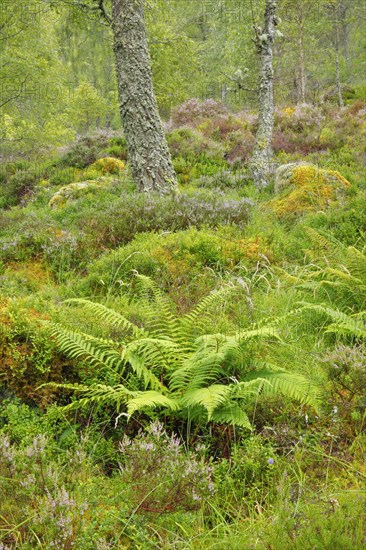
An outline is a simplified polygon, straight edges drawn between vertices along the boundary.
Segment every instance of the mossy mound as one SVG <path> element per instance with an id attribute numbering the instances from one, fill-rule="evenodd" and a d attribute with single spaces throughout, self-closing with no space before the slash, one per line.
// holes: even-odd
<path id="1" fill-rule="evenodd" d="M 27 261 L 19 262 L 14 261 L 7 264 L 3 275 L 12 279 L 21 282 L 24 287 L 34 292 L 46 285 L 52 282 L 52 276 L 50 272 L 42 262 L 36 259 L 31 259 Z"/>
<path id="2" fill-rule="evenodd" d="M 112 174 L 116 175 L 123 171 L 126 166 L 124 162 L 116 158 L 112 157 L 104 157 L 106 158 L 101 158 L 94 162 L 90 167 L 91 170 L 95 170 L 103 174 Z"/>
<path id="3" fill-rule="evenodd" d="M 320 169 L 316 165 L 302 163 L 298 164 L 294 163 L 290 163 L 279 167 L 276 173 L 275 188 L 275 193 L 280 195 L 266 204 L 278 215 L 283 216 L 317 210 L 328 206 L 342 197 L 350 184 L 338 171 Z"/>
<path id="4" fill-rule="evenodd" d="M 48 204 L 53 209 L 61 208 L 66 205 L 69 201 L 77 199 L 86 194 L 90 192 L 94 192 L 101 188 L 106 186 L 106 185 L 111 182 L 101 179 L 97 181 L 89 181 L 75 182 L 65 186 L 61 187 L 51 198 Z"/>

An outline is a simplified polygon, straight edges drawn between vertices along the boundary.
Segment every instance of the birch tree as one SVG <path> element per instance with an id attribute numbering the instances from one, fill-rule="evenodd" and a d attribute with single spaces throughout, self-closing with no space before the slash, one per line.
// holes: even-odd
<path id="1" fill-rule="evenodd" d="M 251 168 L 255 184 L 259 188 L 265 187 L 268 183 L 268 178 L 270 173 L 272 153 L 271 145 L 274 121 L 273 76 L 273 44 L 275 39 L 277 22 L 276 12 L 277 0 L 266 0 L 263 28 L 255 27 L 255 41 L 260 60 L 259 91 L 259 106 L 258 125 L 256 135 L 256 140 L 252 155 Z"/>

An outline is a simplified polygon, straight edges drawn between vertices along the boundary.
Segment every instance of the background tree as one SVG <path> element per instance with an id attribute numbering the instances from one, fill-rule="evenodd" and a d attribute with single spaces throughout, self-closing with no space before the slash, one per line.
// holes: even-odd
<path id="1" fill-rule="evenodd" d="M 273 130 L 274 120 L 273 79 L 273 45 L 275 37 L 277 22 L 276 14 L 277 0 L 266 0 L 266 5 L 264 17 L 264 24 L 263 28 L 255 27 L 256 36 L 255 41 L 260 59 L 259 96 L 259 105 L 258 126 L 256 134 L 256 140 L 253 152 L 251 166 L 253 177 L 256 185 L 260 188 L 267 185 L 272 154 L 271 143 Z"/>

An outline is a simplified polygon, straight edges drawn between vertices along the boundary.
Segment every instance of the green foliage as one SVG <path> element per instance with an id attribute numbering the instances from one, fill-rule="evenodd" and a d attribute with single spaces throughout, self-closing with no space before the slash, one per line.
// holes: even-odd
<path id="1" fill-rule="evenodd" d="M 336 207 L 281 221 L 255 203 L 272 200 L 272 185 L 259 194 L 253 191 L 248 171 L 256 125 L 258 60 L 254 48 L 253 23 L 260 26 L 265 0 L 254 2 L 248 11 L 243 3 L 201 2 L 150 0 L 145 6 L 155 90 L 161 114 L 165 119 L 174 165 L 184 193 L 174 198 L 137 195 L 127 167 L 121 176 L 117 160 L 127 162 L 127 146 L 120 124 L 110 28 L 88 0 L 79 4 L 30 1 L 5 2 L 0 14 L 1 101 L 0 246 L 0 547 L 9 548 L 233 548 L 364 548 L 365 365 L 366 225 L 363 143 L 366 137 L 365 85 L 360 82 L 365 42 L 361 16 L 362 1 L 320 2 L 315 11 L 312 0 L 285 0 L 278 5 L 282 34 L 274 61 L 277 86 L 274 137 L 275 164 L 303 161 L 339 173 L 351 183 Z M 106 184 L 77 194 L 63 208 L 52 210 L 47 205 L 58 187 L 103 177 Z M 344 109 L 336 108 L 335 63 L 337 24 L 339 32 L 338 54 Z M 300 93 L 301 47 L 306 77 L 305 105 Z M 146 434 L 139 429 L 158 417 L 165 426 L 150 425 Z M 322 389 L 320 402 L 314 394 L 314 382 Z M 51 320 L 53 337 L 43 324 Z M 135 276 L 134 270 L 157 281 Z M 209 292 L 226 283 L 225 290 Z"/>
<path id="2" fill-rule="evenodd" d="M 57 353 L 49 337 L 49 333 L 40 322 L 48 319 L 48 315 L 37 311 L 33 309 L 27 310 L 15 301 L 12 303 L 8 303 L 0 308 L 0 316 L 2 327 L 0 334 L 0 356 L 1 364 L 0 371 L 2 390 L 7 394 L 18 396 L 27 402 L 35 403 L 44 408 L 53 397 L 54 392 L 46 389 L 36 392 L 36 388 L 41 384 L 47 381 L 61 381 L 67 364 Z"/>
<path id="3" fill-rule="evenodd" d="M 130 417 L 137 411 L 151 411 L 163 407 L 163 414 L 172 414 L 177 410 L 185 418 L 200 422 L 232 423 L 247 428 L 251 427 L 245 411 L 245 403 L 260 393 L 281 392 L 316 407 L 316 391 L 307 380 L 298 374 L 291 374 L 279 369 L 268 368 L 251 371 L 243 362 L 246 343 L 252 339 L 278 338 L 273 324 L 249 328 L 231 335 L 221 334 L 205 334 L 206 319 L 210 316 L 212 308 L 234 290 L 227 288 L 213 292 L 202 300 L 194 310 L 180 318 L 175 317 L 171 303 L 150 279 L 140 275 L 136 278 L 146 302 L 145 321 L 148 327 L 143 332 L 115 312 L 107 310 L 105 306 L 83 300 L 81 304 L 92 312 L 95 318 L 117 325 L 126 334 L 115 342 L 80 332 L 72 332 L 57 325 L 53 327 L 53 334 L 60 349 L 71 357 L 83 357 L 91 364 L 123 374 L 121 381 L 118 385 L 66 386 L 81 395 L 81 399 L 71 404 L 67 408 L 80 407 L 94 403 L 99 406 L 114 404 L 118 411 L 125 406 Z M 133 389 L 127 367 L 137 376 L 144 388 Z M 232 378 L 235 367 L 240 379 Z"/>
<path id="4" fill-rule="evenodd" d="M 109 136 L 105 133 L 100 132 L 98 133 L 81 137 L 67 148 L 69 149 L 63 154 L 60 160 L 61 165 L 79 168 L 84 168 L 90 165 L 102 156 L 102 151 L 108 147 L 109 141 Z"/>
<path id="5" fill-rule="evenodd" d="M 346 345 L 338 344 L 334 349 L 329 351 L 324 355 L 323 360 L 327 370 L 330 397 L 329 401 L 329 405 L 333 407 L 333 414 L 349 424 L 352 418 L 355 422 L 356 429 L 362 429 L 366 406 L 365 396 L 363 390 L 366 384 L 366 375 L 365 346 L 360 344 L 351 347 Z"/>
<path id="6" fill-rule="evenodd" d="M 3 208 L 7 208 L 18 204 L 23 200 L 30 196 L 33 191 L 38 178 L 37 174 L 30 170 L 20 171 L 9 177 L 1 191 L 0 201 Z"/>
<path id="7" fill-rule="evenodd" d="M 75 90 L 68 104 L 66 117 L 71 127 L 75 128 L 78 132 L 85 133 L 97 127 L 103 127 L 107 113 L 108 105 L 106 98 L 92 85 L 89 82 L 85 81 L 79 84 Z"/>
<path id="8" fill-rule="evenodd" d="M 317 230 L 324 230 L 328 233 L 330 233 L 339 241 L 349 246 L 364 246 L 366 233 L 366 215 L 364 207 L 366 197 L 364 191 L 360 191 L 354 196 L 350 196 L 344 204 L 335 209 L 329 211 L 326 216 L 322 213 L 315 214 L 307 219 L 307 223 Z"/>
<path id="9" fill-rule="evenodd" d="M 241 443 L 234 445 L 229 459 L 222 459 L 215 470 L 216 480 L 220 491 L 219 496 L 231 504 L 233 512 L 239 515 L 244 512 L 248 512 L 248 508 L 253 501 L 257 501 L 258 505 L 263 506 L 269 504 L 268 500 L 273 499 L 275 491 L 275 484 L 278 480 L 280 457 L 278 457 L 275 450 L 270 444 L 266 444 L 259 436 L 253 436 L 248 439 L 244 439 Z M 234 512 L 234 506 L 237 510 Z"/>
<path id="10" fill-rule="evenodd" d="M 132 440 L 125 436 L 120 444 L 119 449 L 121 453 L 121 478 L 126 485 L 130 485 L 130 498 L 135 510 L 158 513 L 173 512 L 180 510 L 192 510 L 199 509 L 204 501 L 212 496 L 215 491 L 212 476 L 213 466 L 204 459 L 204 447 L 200 446 L 199 453 L 193 452 L 187 453 L 179 439 L 174 434 L 169 437 L 161 423 L 150 424 L 146 433 L 141 432 Z"/>

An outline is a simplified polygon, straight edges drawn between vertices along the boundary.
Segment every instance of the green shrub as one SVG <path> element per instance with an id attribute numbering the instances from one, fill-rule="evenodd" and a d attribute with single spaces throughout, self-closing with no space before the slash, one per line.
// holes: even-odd
<path id="1" fill-rule="evenodd" d="M 48 319 L 48 315 L 39 312 L 31 308 L 27 310 L 19 305 L 10 303 L 7 307 L 2 308 L 0 312 L 4 328 L 0 334 L 0 373 L 2 390 L 19 397 L 26 401 L 36 403 L 45 406 L 55 393 L 46 389 L 35 391 L 44 382 L 52 380 L 61 380 L 66 363 L 61 359 L 49 337 L 49 333 L 40 322 Z"/>
<path id="2" fill-rule="evenodd" d="M 342 421 L 348 424 L 348 430 L 361 427 L 366 413 L 366 397 L 363 390 L 366 386 L 366 348 L 360 344 L 352 347 L 346 345 L 338 344 L 333 351 L 329 351 L 323 356 L 322 360 L 326 368 L 328 379 L 328 383 L 329 405 L 332 411 L 333 419 L 336 422 Z M 348 434 L 349 437 L 355 434 Z"/>
<path id="3" fill-rule="evenodd" d="M 3 184 L 0 195 L 0 200 L 2 204 L 2 207 L 6 208 L 17 205 L 31 195 L 40 176 L 30 168 L 24 171 L 18 171 L 13 175 L 10 176 Z"/>
<path id="4" fill-rule="evenodd" d="M 102 151 L 108 147 L 109 143 L 109 138 L 107 134 L 100 133 L 93 135 L 80 137 L 78 140 L 69 147 L 67 152 L 61 157 L 60 162 L 61 166 L 69 166 L 83 169 L 94 162 L 102 156 Z"/>
<path id="5" fill-rule="evenodd" d="M 76 169 L 71 167 L 69 167 L 62 169 L 62 168 L 52 171 L 49 178 L 50 185 L 66 185 L 76 181 L 79 177 L 79 173 Z"/>
<path id="6" fill-rule="evenodd" d="M 276 495 L 275 483 L 279 481 L 281 459 L 277 455 L 274 448 L 259 436 L 254 436 L 249 439 L 245 439 L 232 447 L 230 458 L 221 460 L 216 466 L 214 471 L 216 484 L 218 489 L 218 496 L 237 506 L 236 511 L 238 515 L 246 513 L 257 504 L 264 507 L 270 505 Z"/>
<path id="7" fill-rule="evenodd" d="M 215 227 L 223 225 L 236 225 L 242 228 L 248 223 L 253 202 L 246 198 L 236 199 L 228 199 L 218 192 L 207 193 L 181 194 L 174 196 L 163 196 L 156 194 L 127 193 L 114 200 L 112 204 L 107 204 L 103 207 L 95 208 L 92 217 L 90 211 L 82 211 L 77 222 L 81 230 L 86 234 L 91 234 L 98 248 L 102 246 L 112 248 L 131 241 L 136 234 L 149 231 L 177 231 L 193 227 L 199 228 L 204 226 Z M 67 215 L 68 207 L 64 208 L 63 216 Z"/>

